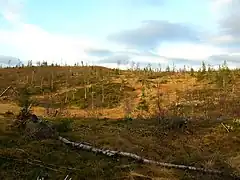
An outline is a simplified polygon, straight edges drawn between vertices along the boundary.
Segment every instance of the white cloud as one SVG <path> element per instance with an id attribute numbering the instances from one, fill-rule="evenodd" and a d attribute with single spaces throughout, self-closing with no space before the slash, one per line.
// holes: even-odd
<path id="1" fill-rule="evenodd" d="M 105 66 L 103 67 L 114 68 L 119 68 L 125 70 L 130 68 L 131 67 L 130 64 L 125 65 L 116 63 L 94 63 L 94 65 Z"/>
<path id="2" fill-rule="evenodd" d="M 165 57 L 146 55 L 144 56 L 132 56 L 131 61 L 135 62 L 144 63 L 154 63 L 152 64 L 156 63 L 159 63 L 164 64 L 168 63 L 168 58 Z"/>
<path id="3" fill-rule="evenodd" d="M 240 1 L 238 0 L 211 0 L 211 11 L 215 17 L 216 24 L 218 25 L 217 34 L 214 34 L 219 37 L 209 38 L 216 41 L 214 42 L 217 43 L 239 43 L 240 41 L 240 34 L 239 36 L 240 24 L 239 22 L 240 18 L 240 10 L 239 12 L 240 5 Z"/>
<path id="4" fill-rule="evenodd" d="M 210 11 L 213 13 L 211 14 L 217 18 L 223 17 L 224 16 L 223 13 L 224 10 L 228 9 L 227 6 L 228 8 L 231 4 L 233 0 L 211 0 L 210 3 Z"/>
<path id="5" fill-rule="evenodd" d="M 205 60 L 209 57 L 214 54 L 220 54 L 222 53 L 222 49 L 214 47 L 214 46 L 202 44 L 190 44 L 184 43 L 186 44 L 180 43 L 182 44 L 178 43 L 179 44 L 164 45 L 158 49 L 158 54 L 167 58 L 173 58 L 186 59 L 196 61 L 200 61 Z"/>
<path id="6" fill-rule="evenodd" d="M 5 46 L 10 47 L 19 51 L 12 54 L 5 54 L 0 48 L 0 54 L 7 55 L 15 56 L 25 61 L 32 59 L 34 62 L 39 61 L 46 60 L 50 62 L 56 62 L 60 63 L 61 59 L 69 64 L 74 64 L 75 62 L 86 61 L 93 61 L 97 59 L 89 56 L 85 51 L 86 49 L 93 48 L 107 48 L 111 47 L 112 50 L 118 50 L 122 47 L 115 45 L 116 46 L 109 45 L 104 42 L 94 40 L 89 37 L 77 35 L 71 35 L 51 33 L 40 27 L 36 25 L 32 24 L 25 23 L 22 17 L 22 11 L 24 7 L 24 3 L 28 0 L 0 0 L 0 13 L 5 19 L 5 20 L 11 24 L 11 30 L 7 29 L 0 29 L 0 46 Z"/>
<path id="7" fill-rule="evenodd" d="M 234 41 L 235 40 L 233 36 L 229 34 L 224 34 L 226 35 L 221 35 L 210 38 L 210 41 L 213 43 L 218 43 L 216 44 L 221 43 L 230 43 Z"/>
<path id="8" fill-rule="evenodd" d="M 13 47 L 18 49 L 21 53 L 19 58 L 28 59 L 32 59 L 37 61 L 40 60 L 58 61 L 62 58 L 70 63 L 73 63 L 81 59 L 85 59 L 88 57 L 84 50 L 84 49 L 89 47 L 93 47 L 97 44 L 87 38 L 83 37 L 75 37 L 48 33 L 48 32 L 34 25 L 28 24 L 21 24 L 21 26 L 15 27 L 13 31 L 0 30 L 0 44 L 7 44 Z"/>
<path id="9" fill-rule="evenodd" d="M 21 17 L 21 13 L 23 9 L 24 5 L 24 4 L 26 0 L 0 0 L 0 15 L 1 15 L 7 20 L 11 22 L 13 22 L 18 23 L 16 22 L 20 21 Z"/>
<path id="10" fill-rule="evenodd" d="M 11 30 L 7 29 L 0 29 L 0 46 L 9 47 L 13 49 L 17 49 L 17 53 L 13 51 L 13 54 L 5 54 L 0 48 L 0 54 L 13 56 L 17 57 L 26 62 L 28 60 L 32 59 L 34 62 L 46 60 L 50 62 L 56 62 L 60 63 L 61 59 L 69 64 L 73 64 L 76 62 L 82 61 L 93 60 L 93 57 L 90 58 L 84 49 L 93 48 L 102 48 L 107 45 L 101 42 L 95 43 L 97 42 L 89 37 L 81 36 L 50 33 L 38 26 L 33 24 L 28 24 L 24 22 L 21 16 L 22 5 L 24 1 L 16 0 L 0 0 L 0 13 L 5 19 L 5 20 L 11 24 Z M 112 48 L 118 49 L 120 47 L 112 46 Z"/>

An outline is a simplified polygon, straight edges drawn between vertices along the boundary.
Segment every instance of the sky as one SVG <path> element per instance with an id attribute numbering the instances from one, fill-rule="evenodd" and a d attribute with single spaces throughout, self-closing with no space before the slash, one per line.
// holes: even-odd
<path id="1" fill-rule="evenodd" d="M 15 65 L 19 63 L 19 58 L 24 64 L 31 60 L 35 63 L 39 61 L 47 61 L 50 63 L 67 64 L 71 65 L 82 62 L 92 65 L 100 65 L 108 67 L 113 67 L 128 68 L 138 64 L 142 68 L 150 63 L 154 67 L 171 65 L 174 63 L 176 67 L 200 67 L 202 61 L 217 66 L 226 60 L 230 68 L 240 68 L 240 10 L 240 0 L 234 0 L 119 0 L 31 0 L 0 0 L 0 64 L 8 64 Z"/>

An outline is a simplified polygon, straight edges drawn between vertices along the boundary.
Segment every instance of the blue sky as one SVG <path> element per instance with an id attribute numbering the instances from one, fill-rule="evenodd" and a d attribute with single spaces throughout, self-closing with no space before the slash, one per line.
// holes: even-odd
<path id="1" fill-rule="evenodd" d="M 106 35 L 112 32 L 127 28 L 133 28 L 143 21 L 146 20 L 168 20 L 178 22 L 184 22 L 199 24 L 210 22 L 208 17 L 210 17 L 209 11 L 204 6 L 204 1 L 199 1 L 185 0 L 184 4 L 182 1 L 169 0 L 161 3 L 154 3 L 154 1 L 147 3 L 146 0 L 81 0 L 83 1 L 73 0 L 68 1 L 64 0 L 43 0 L 41 1 L 30 1 L 25 8 L 26 9 L 25 14 L 26 22 L 38 25 L 52 32 L 69 33 L 80 33 L 94 35 Z M 201 7 L 196 9 L 192 9 L 193 6 Z M 160 0 L 155 0 L 155 2 L 162 1 Z"/>
<path id="2" fill-rule="evenodd" d="M 239 59 L 240 55 L 240 33 L 237 32 L 240 28 L 240 12 L 236 11 L 240 6 L 237 0 L 183 0 L 179 1 L 173 0 L 67 0 L 0 0 L 0 63 L 5 63 L 6 59 L 13 57 L 12 64 L 16 63 L 16 57 L 26 63 L 30 58 L 33 62 L 45 60 L 52 62 L 66 62 L 70 64 L 83 61 L 89 64 L 95 64 L 114 67 L 119 63 L 124 67 L 130 66 L 132 61 L 145 65 L 148 63 L 168 65 L 173 62 L 177 65 L 182 66 L 183 62 L 188 66 L 193 66 L 200 65 L 202 60 L 208 61 L 212 64 L 218 64 L 227 59 L 232 67 L 239 67 L 240 63 Z"/>

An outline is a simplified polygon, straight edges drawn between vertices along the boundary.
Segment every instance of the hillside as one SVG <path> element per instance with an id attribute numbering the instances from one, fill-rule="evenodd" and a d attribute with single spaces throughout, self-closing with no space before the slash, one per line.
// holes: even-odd
<path id="1" fill-rule="evenodd" d="M 28 138 L 21 132 L 9 129 L 9 124 L 11 124 L 22 107 L 31 104 L 31 109 L 34 114 L 58 126 L 60 135 L 76 142 L 82 141 L 87 142 L 96 147 L 134 153 L 146 158 L 162 162 L 219 170 L 240 176 L 240 70 L 229 70 L 225 65 L 217 71 L 209 69 L 196 72 L 171 72 L 157 72 L 150 69 L 140 70 L 122 70 L 99 67 L 32 67 L 0 69 L 0 92 L 5 92 L 1 94 L 0 115 L 0 153 L 1 179 L 37 179 L 38 174 L 48 174 L 49 179 L 63 179 L 68 175 L 73 179 L 162 179 L 166 180 L 189 179 L 222 179 L 222 176 L 199 172 L 170 169 L 159 166 L 140 163 L 127 158 L 112 158 L 102 155 L 74 149 L 53 138 L 47 138 L 40 140 Z M 223 179 L 234 179 L 227 176 Z M 182 126 L 183 121 L 188 126 Z"/>

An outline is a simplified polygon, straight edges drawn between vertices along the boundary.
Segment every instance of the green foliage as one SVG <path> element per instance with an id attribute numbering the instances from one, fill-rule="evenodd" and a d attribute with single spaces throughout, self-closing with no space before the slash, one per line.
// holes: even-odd
<path id="1" fill-rule="evenodd" d="M 192 76 L 196 75 L 194 74 L 194 70 L 191 66 L 190 73 L 190 75 Z"/>
<path id="2" fill-rule="evenodd" d="M 121 72 L 119 68 L 115 68 L 117 69 L 114 69 L 115 75 L 120 75 L 120 71 Z"/>
<path id="3" fill-rule="evenodd" d="M 149 109 L 149 107 L 146 100 L 145 99 L 141 99 L 137 107 L 138 110 L 148 111 Z"/>
<path id="4" fill-rule="evenodd" d="M 146 100 L 145 93 L 145 88 L 142 88 L 142 93 L 140 101 L 137 107 L 136 107 L 138 110 L 147 111 L 149 110 L 149 107 Z"/>
<path id="5" fill-rule="evenodd" d="M 126 115 L 125 114 L 124 120 L 128 122 L 134 121 L 133 120 L 133 119 L 130 114 Z"/>
<path id="6" fill-rule="evenodd" d="M 182 131 L 187 128 L 188 120 L 186 118 L 179 116 L 169 116 L 171 117 L 166 117 L 160 120 L 159 123 L 163 129 L 164 130 L 166 131 L 171 130 L 177 130 L 181 129 Z"/>
<path id="7" fill-rule="evenodd" d="M 207 73 L 206 69 L 206 65 L 204 61 L 203 60 L 201 69 L 198 70 L 196 75 L 197 81 L 201 81 L 205 79 L 207 76 L 207 75 L 206 71 Z"/>
<path id="8" fill-rule="evenodd" d="M 43 93 L 48 93 L 55 92 L 57 90 L 56 86 L 53 86 L 53 89 L 49 86 L 44 85 L 41 89 L 41 87 L 37 87 L 31 86 L 29 88 L 29 93 L 32 95 L 39 95 Z"/>
<path id="9" fill-rule="evenodd" d="M 23 108 L 26 108 L 27 109 L 30 105 L 32 102 L 30 99 L 30 95 L 31 95 L 29 91 L 28 86 L 24 86 L 24 87 L 19 89 L 19 96 L 17 97 L 18 103 L 19 106 Z"/>
<path id="10" fill-rule="evenodd" d="M 41 64 L 41 66 L 46 66 L 44 67 L 48 66 L 48 65 L 47 61 L 43 61 Z"/>
<path id="11" fill-rule="evenodd" d="M 215 74 L 214 80 L 217 86 L 221 88 L 226 88 L 229 84 L 233 83 L 232 80 L 233 80 L 233 76 L 231 75 L 233 75 L 231 71 L 228 67 L 226 61 L 225 61 L 223 65 L 219 67 L 218 71 Z"/>
<path id="12" fill-rule="evenodd" d="M 208 80 L 211 82 L 209 83 L 214 83 L 216 84 L 218 88 L 226 88 L 230 85 L 234 83 L 233 80 L 233 76 L 234 72 L 229 69 L 225 60 L 224 62 L 221 66 L 220 64 L 219 67 L 217 71 L 215 71 L 210 67 L 212 66 L 208 65 L 208 70 L 205 69 L 207 69 L 205 64 L 206 63 L 202 62 L 202 68 L 198 70 L 197 74 L 196 75 L 197 80 L 200 81 L 204 80 Z M 193 75 L 192 71 L 191 74 L 192 75 Z"/>
<path id="13" fill-rule="evenodd" d="M 59 121 L 54 125 L 54 126 L 57 132 L 61 133 L 66 132 L 68 132 L 72 130 L 72 126 L 73 120 L 71 119 L 63 119 Z"/>
<path id="14" fill-rule="evenodd" d="M 171 70 L 169 64 L 166 68 L 166 72 L 170 72 Z"/>
<path id="15" fill-rule="evenodd" d="M 210 64 L 208 64 L 208 68 L 207 72 L 210 73 L 214 70 L 212 69 Z"/>
<path id="16" fill-rule="evenodd" d="M 204 75 L 206 72 L 206 65 L 204 61 L 202 63 L 202 69 L 201 71 Z"/>
<path id="17" fill-rule="evenodd" d="M 240 119 L 238 118 L 232 120 L 226 124 L 227 128 L 231 131 L 238 132 L 240 132 Z"/>

